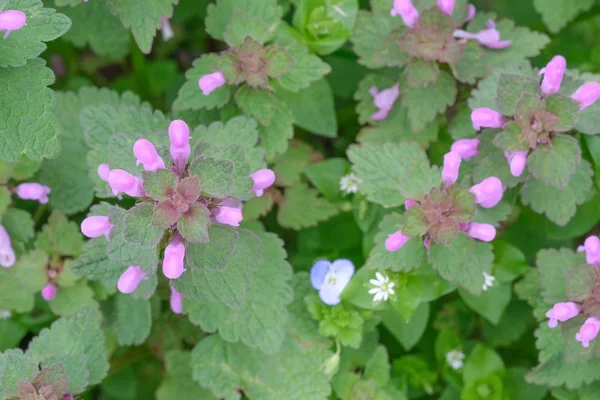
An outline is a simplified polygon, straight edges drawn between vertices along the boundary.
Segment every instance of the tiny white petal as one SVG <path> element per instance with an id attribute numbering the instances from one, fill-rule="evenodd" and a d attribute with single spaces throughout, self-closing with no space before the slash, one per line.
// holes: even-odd
<path id="1" fill-rule="evenodd" d="M 383 292 L 381 292 L 377 293 L 374 297 L 374 301 L 377 302 L 381 300 L 383 298 L 384 294 Z"/>
<path id="2" fill-rule="evenodd" d="M 394 289 L 393 289 L 390 287 L 388 287 L 388 292 L 390 295 L 394 295 L 395 293 Z"/>
<path id="3" fill-rule="evenodd" d="M 373 288 L 369 290 L 368 293 L 371 294 L 379 293 L 382 290 L 379 288 Z"/>
<path id="4" fill-rule="evenodd" d="M 377 280 L 381 282 L 382 281 L 384 281 L 384 279 L 383 275 L 379 272 L 377 270 L 376 274 L 375 272 Z"/>
<path id="5" fill-rule="evenodd" d="M 391 292 L 392 290 L 395 285 L 395 283 L 394 282 L 390 282 L 388 285 L 388 288 Z"/>
<path id="6" fill-rule="evenodd" d="M 381 286 L 381 282 L 378 282 L 380 281 L 374 279 L 370 279 L 369 281 L 372 285 L 377 286 Z"/>
<path id="7" fill-rule="evenodd" d="M 382 293 L 383 295 L 383 300 L 386 301 L 388 300 L 388 292 L 384 292 Z"/>

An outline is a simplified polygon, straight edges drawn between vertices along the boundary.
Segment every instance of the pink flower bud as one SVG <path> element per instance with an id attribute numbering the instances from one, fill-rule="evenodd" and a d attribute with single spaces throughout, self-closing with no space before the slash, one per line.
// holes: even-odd
<path id="1" fill-rule="evenodd" d="M 566 59 L 559 55 L 552 58 L 552 60 L 548 63 L 546 67 L 541 70 L 539 74 L 543 74 L 544 76 L 541 85 L 542 94 L 547 95 L 558 92 L 567 66 Z"/>
<path id="2" fill-rule="evenodd" d="M 461 162 L 461 158 L 458 154 L 451 151 L 444 156 L 444 163 L 442 171 L 442 179 L 445 185 L 449 186 L 453 184 L 457 181 L 459 173 Z"/>
<path id="3" fill-rule="evenodd" d="M 469 22 L 470 21 L 475 17 L 476 13 L 476 8 L 473 4 L 469 4 L 468 7 L 468 14 L 466 19 L 465 22 Z"/>
<path id="4" fill-rule="evenodd" d="M 580 103 L 580 110 L 582 110 L 593 104 L 597 101 L 600 96 L 600 85 L 596 82 L 587 82 L 580 87 L 571 97 L 575 100 Z"/>
<path id="5" fill-rule="evenodd" d="M 97 172 L 99 176 L 103 181 L 108 182 L 110 171 L 111 173 L 110 166 L 105 163 L 98 165 Z"/>
<path id="6" fill-rule="evenodd" d="M 16 10 L 7 10 L 0 13 L 0 31 L 5 30 L 4 39 L 8 37 L 11 31 L 15 31 L 21 29 L 25 25 L 26 21 L 26 16 L 23 12 Z"/>
<path id="7" fill-rule="evenodd" d="M 452 16 L 453 11 L 455 4 L 455 0 L 438 0 L 437 3 L 438 6 L 442 12 L 450 16 Z"/>
<path id="8" fill-rule="evenodd" d="M 428 249 L 430 248 L 430 245 L 431 239 L 429 236 L 424 239 L 424 247 Z"/>
<path id="9" fill-rule="evenodd" d="M 139 139 L 134 143 L 133 150 L 134 154 L 137 159 L 136 165 L 143 164 L 146 171 L 150 171 L 155 172 L 159 169 L 165 169 L 165 165 L 163 160 L 158 154 L 154 145 L 149 141 L 145 139 Z"/>
<path id="10" fill-rule="evenodd" d="M 41 291 L 41 294 L 44 299 L 44 300 L 49 301 L 53 299 L 56 295 L 57 293 L 57 289 L 54 283 L 50 282 L 45 285 Z"/>
<path id="11" fill-rule="evenodd" d="M 170 149 L 170 153 L 176 168 L 177 173 L 181 175 L 184 171 L 188 161 L 191 152 L 189 126 L 182 120 L 175 120 L 171 122 L 168 132 L 171 144 Z"/>
<path id="12" fill-rule="evenodd" d="M 15 254 L 12 245 L 10 237 L 8 233 L 4 227 L 0 224 L 0 266 L 5 268 L 9 268 L 13 266 L 16 260 Z"/>
<path id="13" fill-rule="evenodd" d="M 403 247 L 410 238 L 410 236 L 404 235 L 401 230 L 387 236 L 385 243 L 385 247 L 387 251 L 393 252 L 397 251 Z"/>
<path id="14" fill-rule="evenodd" d="M 453 143 L 451 147 L 451 151 L 459 155 L 462 159 L 467 161 L 474 157 L 478 155 L 478 146 L 480 141 L 477 137 L 473 139 L 461 139 Z"/>
<path id="15" fill-rule="evenodd" d="M 492 225 L 488 224 L 484 224 L 472 222 L 469 227 L 467 234 L 473 238 L 486 242 L 490 242 L 495 238 L 496 234 L 496 229 Z"/>
<path id="16" fill-rule="evenodd" d="M 476 203 L 481 205 L 484 208 L 491 208 L 498 204 L 502 198 L 504 190 L 502 183 L 500 179 L 496 177 L 488 177 L 479 183 L 473 186 L 469 191 L 474 194 L 476 199 Z"/>
<path id="17" fill-rule="evenodd" d="M 163 274 L 170 279 L 178 279 L 184 272 L 185 245 L 181 241 L 180 237 L 177 233 L 173 238 L 165 250 L 163 265 Z"/>
<path id="18" fill-rule="evenodd" d="M 252 189 L 257 197 L 259 197 L 263 195 L 265 189 L 269 188 L 274 183 L 276 178 L 275 174 L 272 170 L 268 169 L 262 169 L 257 171 L 250 175 L 254 182 Z"/>
<path id="19" fill-rule="evenodd" d="M 176 290 L 173 286 L 171 286 L 170 305 L 172 311 L 177 314 L 181 314 L 182 312 L 182 305 L 183 295 Z"/>
<path id="20" fill-rule="evenodd" d="M 0 248 L 9 247 L 11 247 L 11 240 L 9 235 L 5 228 L 1 225 L 0 226 Z"/>
<path id="21" fill-rule="evenodd" d="M 161 30 L 163 41 L 167 41 L 173 38 L 174 37 L 174 33 L 169 21 L 168 17 L 163 16 L 162 18 L 161 16 Z"/>
<path id="22" fill-rule="evenodd" d="M 145 196 L 145 191 L 143 187 L 143 180 L 139 178 L 134 176 L 127 172 L 119 169 L 115 169 L 110 172 L 109 177 L 109 186 L 113 189 L 113 193 L 123 192 L 133 197 L 141 197 Z"/>
<path id="23" fill-rule="evenodd" d="M 586 254 L 586 262 L 591 265 L 600 266 L 600 239 L 596 236 L 589 236 L 584 242 L 584 250 Z"/>
<path id="24" fill-rule="evenodd" d="M 105 216 L 93 216 L 85 218 L 81 224 L 81 231 L 86 237 L 93 238 L 103 235 L 109 240 L 109 234 L 114 225 L 110 223 L 109 218 Z"/>
<path id="25" fill-rule="evenodd" d="M 511 152 L 505 152 L 504 154 L 509 164 L 510 168 L 511 175 L 518 177 L 522 174 L 525 168 L 527 160 L 528 152 L 526 151 L 515 151 Z"/>
<path id="26" fill-rule="evenodd" d="M 590 344 L 589 342 L 595 338 L 600 330 L 600 320 L 594 317 L 589 317 L 582 326 L 579 331 L 575 336 L 576 340 L 582 343 L 583 347 L 587 348 Z"/>
<path id="27" fill-rule="evenodd" d="M 119 278 L 117 286 L 119 291 L 123 293 L 127 294 L 131 293 L 136 290 L 139 285 L 141 281 L 147 279 L 145 272 L 141 270 L 140 266 L 130 266 Z"/>
<path id="28" fill-rule="evenodd" d="M 390 88 L 384 89 L 380 93 L 376 87 L 372 87 L 369 92 L 374 98 L 374 103 L 378 110 L 378 111 L 371 116 L 371 119 L 376 120 L 382 120 L 386 118 L 388 114 L 392 109 L 395 102 L 399 96 L 399 83 Z"/>
<path id="29" fill-rule="evenodd" d="M 405 202 L 405 208 L 407 209 L 411 207 L 415 206 L 419 204 L 417 201 L 409 199 L 406 199 Z"/>
<path id="30" fill-rule="evenodd" d="M 507 121 L 502 114 L 489 108 L 478 108 L 472 111 L 471 118 L 474 129 L 478 131 L 482 128 L 502 128 L 507 122 Z"/>
<path id="31" fill-rule="evenodd" d="M 459 229 L 462 231 L 467 232 L 469 227 L 469 223 L 464 223 L 464 222 L 459 224 Z"/>
<path id="32" fill-rule="evenodd" d="M 199 80 L 199 87 L 202 91 L 203 95 L 207 96 L 211 93 L 218 88 L 222 86 L 226 83 L 226 78 L 222 72 L 218 71 L 213 73 L 202 76 Z"/>
<path id="33" fill-rule="evenodd" d="M 225 224 L 236 227 L 238 227 L 243 218 L 241 209 L 237 208 L 223 206 L 218 208 L 215 215 L 215 219 L 220 223 Z"/>
<path id="34" fill-rule="evenodd" d="M 580 312 L 581 308 L 578 304 L 571 302 L 561 302 L 556 304 L 546 313 L 546 317 L 549 318 L 548 326 L 551 328 L 555 328 L 558 324 L 558 322 L 564 322 L 568 320 L 577 316 Z"/>
<path id="35" fill-rule="evenodd" d="M 51 191 L 49 187 L 42 185 L 38 183 L 24 183 L 16 186 L 16 193 L 19 198 L 26 200 L 36 200 L 45 205 L 48 201 L 48 195 Z"/>
<path id="36" fill-rule="evenodd" d="M 406 26 L 413 28 L 417 25 L 419 18 L 419 13 L 410 0 L 394 0 L 393 7 L 390 12 L 391 16 L 395 16 L 400 15 L 402 19 Z"/>
<path id="37" fill-rule="evenodd" d="M 506 48 L 512 44 L 511 40 L 502 41 L 500 33 L 496 28 L 495 22 L 489 19 L 486 24 L 486 29 L 483 30 L 477 33 L 473 33 L 463 30 L 456 30 L 452 35 L 456 38 L 472 39 L 477 40 L 480 44 L 489 48 L 498 49 Z"/>

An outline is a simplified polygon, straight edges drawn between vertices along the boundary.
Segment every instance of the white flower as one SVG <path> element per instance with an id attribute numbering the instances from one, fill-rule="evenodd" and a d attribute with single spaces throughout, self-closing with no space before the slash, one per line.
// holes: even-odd
<path id="1" fill-rule="evenodd" d="M 461 369 L 464 365 L 463 361 L 465 357 L 464 353 L 458 350 L 452 350 L 446 354 L 446 361 L 450 366 L 453 370 L 457 370 Z"/>
<path id="2" fill-rule="evenodd" d="M 486 290 L 493 286 L 496 278 L 492 275 L 489 274 L 485 272 L 483 272 L 484 279 L 484 283 L 482 287 L 483 291 L 488 291 Z"/>
<path id="3" fill-rule="evenodd" d="M 350 174 L 343 176 L 340 181 L 340 189 L 345 192 L 348 193 L 356 193 L 358 190 L 358 185 L 363 182 L 362 181 L 361 179 L 357 177 L 354 173 L 350 173 Z"/>
<path id="4" fill-rule="evenodd" d="M 376 272 L 376 279 L 370 279 L 369 281 L 374 287 L 370 289 L 368 293 L 374 295 L 373 301 L 378 302 L 382 300 L 387 301 L 389 297 L 395 294 L 395 292 L 393 288 L 395 284 L 394 282 L 390 282 L 389 276 L 384 276 L 380 273 Z"/>
<path id="5" fill-rule="evenodd" d="M 0 310 L 0 319 L 7 319 L 11 318 L 12 315 L 10 311 L 6 310 Z"/>

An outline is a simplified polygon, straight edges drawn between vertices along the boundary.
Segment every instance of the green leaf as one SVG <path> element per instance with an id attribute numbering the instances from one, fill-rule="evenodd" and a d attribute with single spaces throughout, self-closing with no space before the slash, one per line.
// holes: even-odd
<path id="1" fill-rule="evenodd" d="M 196 176 L 200 179 L 202 194 L 209 197 L 224 198 L 230 194 L 233 182 L 231 177 L 233 172 L 233 163 L 229 160 L 216 160 L 211 157 L 197 157 L 192 163 L 190 167 L 190 173 Z"/>
<path id="2" fill-rule="evenodd" d="M 505 151 L 529 151 L 529 145 L 524 136 L 523 131 L 521 126 L 515 122 L 512 121 L 506 124 L 501 132 L 497 134 L 494 140 L 494 144 L 502 150 Z"/>
<path id="3" fill-rule="evenodd" d="M 101 326 L 101 314 L 96 310 L 85 308 L 68 317 L 64 317 L 56 321 L 48 328 L 44 328 L 30 343 L 26 354 L 34 360 L 41 363 L 42 367 L 47 367 L 62 362 L 69 381 L 69 393 L 81 393 L 88 384 L 92 385 L 100 383 L 107 373 L 109 368 L 105 338 Z M 83 383 L 81 378 L 87 378 L 85 384 L 75 386 L 75 383 Z"/>
<path id="4" fill-rule="evenodd" d="M 173 109 L 177 111 L 206 109 L 209 110 L 216 108 L 222 108 L 229 100 L 231 92 L 230 86 L 226 84 L 215 90 L 206 97 L 199 88 L 198 81 L 203 76 L 215 72 L 212 70 L 213 66 L 217 61 L 219 56 L 212 54 L 206 54 L 193 62 L 192 67 L 186 71 L 186 81 L 182 86 L 173 104 Z"/>
<path id="5" fill-rule="evenodd" d="M 31 216 L 28 212 L 14 208 L 8 208 L 2 216 L 2 224 L 7 231 L 12 241 L 27 242 L 34 237 L 34 222 Z"/>
<path id="6" fill-rule="evenodd" d="M 538 79 L 532 77 L 528 75 L 524 75 L 511 73 L 500 73 L 498 81 L 498 86 L 496 100 L 497 110 L 507 116 L 514 116 L 517 109 L 517 105 L 522 96 L 523 93 L 528 93 L 536 96 L 536 99 L 540 94 L 540 85 Z"/>
<path id="7" fill-rule="evenodd" d="M 350 163 L 344 158 L 327 158 L 329 159 L 317 163 L 308 165 L 304 171 L 305 174 L 313 186 L 315 186 L 327 199 L 334 201 L 340 200 L 342 195 L 340 187 L 340 180 L 350 168 Z"/>
<path id="8" fill-rule="evenodd" d="M 139 345 L 143 343 L 151 332 L 152 320 L 150 302 L 146 300 L 133 299 L 130 295 L 118 294 L 115 298 L 114 305 L 114 309 L 111 315 L 110 325 L 111 330 L 116 333 L 118 344 L 122 346 L 133 345 Z"/>
<path id="9" fill-rule="evenodd" d="M 474 84 L 478 79 L 489 75 L 490 66 L 488 64 L 486 57 L 486 53 L 480 44 L 476 41 L 470 40 L 467 44 L 460 60 L 457 63 L 449 64 L 456 79 L 464 83 Z"/>
<path id="10" fill-rule="evenodd" d="M 160 241 L 165 233 L 163 227 L 151 225 L 154 211 L 154 205 L 147 203 L 139 203 L 126 212 L 127 214 L 124 220 L 125 230 L 124 228 L 123 238 L 128 242 L 136 244 L 144 248 L 154 248 Z"/>
<path id="11" fill-rule="evenodd" d="M 593 185 L 592 178 L 593 172 L 590 165 L 586 160 L 582 160 L 580 164 L 576 167 L 575 173 L 570 179 L 566 187 L 561 190 L 546 184 L 540 180 L 531 178 L 525 182 L 521 189 L 521 199 L 524 205 L 530 205 L 532 209 L 538 213 L 543 213 L 553 222 L 561 226 L 565 226 L 573 217 L 577 211 L 577 206 L 583 204 L 587 200 Z"/>
<path id="12" fill-rule="evenodd" d="M 277 96 L 285 102 L 291 108 L 297 126 L 312 133 L 327 137 L 334 138 L 337 136 L 337 123 L 333 93 L 331 87 L 326 79 L 322 79 L 313 83 L 307 88 L 300 90 L 296 93 L 283 89 L 277 90 Z"/>
<path id="13" fill-rule="evenodd" d="M 107 56 L 113 58 L 120 58 L 128 54 L 130 49 L 130 36 L 119 19 L 111 13 L 106 3 L 102 1 L 98 2 L 91 2 L 87 4 L 81 3 L 75 7 L 64 8 L 60 10 L 73 21 L 73 24 L 63 38 L 71 43 L 78 48 L 85 48 L 88 43 L 90 47 L 98 56 Z"/>
<path id="14" fill-rule="evenodd" d="M 434 187 L 440 185 L 441 177 L 438 167 L 429 167 L 428 158 L 419 145 L 413 142 L 402 142 L 396 144 L 351 146 L 348 151 L 348 156 L 353 165 L 353 170 L 362 181 L 359 191 L 365 194 L 369 200 L 387 207 L 393 207 L 403 205 L 405 198 L 419 200 Z"/>
<path id="15" fill-rule="evenodd" d="M 240 17 L 236 17 L 236 13 L 245 14 L 246 17 L 259 20 L 267 26 L 267 32 L 274 32 L 280 22 L 283 12 L 283 8 L 277 4 L 277 0 L 260 0 L 250 3 L 240 3 L 235 0 L 219 0 L 214 4 L 210 4 L 207 9 L 207 16 L 205 22 L 206 30 L 213 38 L 223 41 L 227 39 L 227 31 L 232 29 L 231 24 L 238 23 Z M 239 22 L 247 22 L 243 20 Z M 248 28 L 248 26 L 243 27 Z"/>
<path id="16" fill-rule="evenodd" d="M 287 40 L 281 38 L 276 42 L 285 49 L 295 60 L 295 64 L 286 74 L 281 77 L 277 78 L 277 82 L 284 88 L 290 91 L 295 92 L 309 87 L 311 83 L 319 80 L 325 75 L 331 72 L 331 67 L 317 56 L 309 53 L 306 46 L 297 42 L 293 39 Z"/>
<path id="17" fill-rule="evenodd" d="M 495 352 L 484 344 L 477 344 L 467 358 L 463 371 L 463 378 L 465 383 L 468 384 L 497 374 L 502 375 L 505 373 L 505 366 L 501 357 Z"/>
<path id="18" fill-rule="evenodd" d="M 192 243 L 187 246 L 186 251 L 186 264 L 196 270 L 207 269 L 215 271 L 225 269 L 234 251 L 235 243 L 239 238 L 238 231 L 226 225 L 218 224 L 212 224 L 209 228 L 210 243 Z"/>
<path id="19" fill-rule="evenodd" d="M 192 371 L 190 363 L 191 359 L 191 354 L 180 350 L 171 350 L 166 353 L 165 359 L 166 363 L 166 376 L 162 381 L 156 393 L 157 400 L 192 399 L 217 400 L 208 390 L 204 389 L 196 382 L 192 378 Z"/>
<path id="20" fill-rule="evenodd" d="M 7 209 L 11 202 L 12 193 L 4 186 L 0 186 L 0 217 L 2 217 L 2 215 Z"/>
<path id="21" fill-rule="evenodd" d="M 32 293 L 39 292 L 48 281 L 47 269 L 48 263 L 48 255 L 39 250 L 34 250 L 17 258 L 13 271 L 11 271 L 20 283 L 20 289 Z"/>
<path id="22" fill-rule="evenodd" d="M 588 10 L 594 5 L 594 0 L 583 0 L 576 2 L 572 2 L 568 0 L 557 0 L 551 3 L 549 3 L 543 0 L 533 0 L 533 6 L 541 15 L 544 22 L 548 29 L 552 33 L 557 33 L 571 21 L 575 19 L 579 14 Z"/>
<path id="23" fill-rule="evenodd" d="M 575 126 L 579 113 L 579 108 L 580 106 L 578 102 L 567 96 L 559 94 L 552 94 L 545 98 L 546 110 L 559 118 L 558 124 L 552 128 L 556 132 L 566 132 L 571 130 Z"/>
<path id="24" fill-rule="evenodd" d="M 235 93 L 235 99 L 238 106 L 246 115 L 253 117 L 263 126 L 269 126 L 274 117 L 275 109 L 277 106 L 277 98 L 273 93 L 265 90 L 251 87 L 248 85 L 244 85 Z"/>
<path id="25" fill-rule="evenodd" d="M 58 140 L 59 124 L 55 113 L 57 106 L 54 92 L 46 87 L 54 83 L 54 76 L 52 70 L 46 67 L 43 59 L 33 59 L 23 66 L 16 68 L 0 68 L 0 127 L 0 159 L 11 162 L 17 161 L 24 154 L 35 161 L 56 156 L 59 151 L 59 144 Z M 12 34 L 8 39 L 0 42 L 0 46 L 12 37 Z M 20 31 L 12 32 L 16 36 Z M 34 3 L 41 4 L 38 0 Z"/>
<path id="26" fill-rule="evenodd" d="M 588 265 L 584 265 L 565 271 L 566 285 L 566 294 L 570 301 L 583 302 L 593 295 L 593 291 L 596 281 L 596 276 L 595 267 Z"/>
<path id="27" fill-rule="evenodd" d="M 379 225 L 379 231 L 375 236 L 374 241 L 375 245 L 371 251 L 365 264 L 366 268 L 377 270 L 382 269 L 390 269 L 394 271 L 410 271 L 420 266 L 423 260 L 425 250 L 421 237 L 413 237 L 400 249 L 394 252 L 388 251 L 385 247 L 385 242 L 388 236 L 400 230 L 405 220 L 401 214 L 393 213 L 386 216 Z"/>
<path id="28" fill-rule="evenodd" d="M 170 198 L 175 189 L 177 182 L 177 177 L 173 171 L 165 169 L 160 169 L 155 172 L 146 171 L 142 172 L 144 183 L 144 188 L 148 196 L 152 197 L 154 200 L 158 201 Z"/>
<path id="29" fill-rule="evenodd" d="M 105 285 L 115 287 L 120 276 L 127 268 L 127 265 L 120 262 L 111 261 L 107 254 L 107 240 L 103 237 L 99 237 L 90 240 L 85 243 L 81 256 L 70 265 L 74 273 L 79 276 L 93 281 L 97 280 L 102 282 Z"/>
<path id="30" fill-rule="evenodd" d="M 391 367 L 387 350 L 385 346 L 379 345 L 365 365 L 364 377 L 367 379 L 373 379 L 379 387 L 384 387 L 388 384 Z"/>
<path id="31" fill-rule="evenodd" d="M 339 212 L 338 207 L 324 198 L 318 197 L 318 191 L 309 187 L 303 183 L 297 183 L 284 191 L 284 201 L 280 206 L 278 211 L 277 220 L 281 226 L 297 230 L 317 225 L 319 222 L 327 220 Z"/>
<path id="32" fill-rule="evenodd" d="M 82 252 L 84 244 L 83 238 L 79 226 L 73 222 L 69 221 L 64 214 L 55 209 L 50 216 L 48 222 L 38 234 L 36 240 L 35 247 L 55 255 L 77 257 Z"/>
<path id="33" fill-rule="evenodd" d="M 34 305 L 34 298 L 33 293 L 28 290 L 23 290 L 21 283 L 12 270 L 14 268 L 8 269 L 3 268 L 0 271 L 0 301 L 4 309 L 11 311 L 21 312 L 23 313 L 31 311 Z"/>
<path id="34" fill-rule="evenodd" d="M 502 284 L 498 285 L 494 285 L 477 297 L 462 289 L 459 289 L 459 293 L 462 299 L 467 305 L 467 306 L 480 315 L 485 318 L 494 325 L 498 325 L 511 299 L 511 287 L 507 284 Z"/>
<path id="35" fill-rule="evenodd" d="M 565 272 L 569 269 L 579 267 L 585 264 L 585 255 L 582 253 L 575 253 L 568 249 L 562 249 L 558 250 L 552 249 L 540 250 L 537 255 L 536 261 L 536 265 L 540 274 L 541 292 L 546 303 L 550 304 L 554 304 L 559 302 L 568 301 L 566 294 Z"/>
<path id="36" fill-rule="evenodd" d="M 131 2 L 127 0 L 108 0 L 108 5 L 112 13 L 118 17 L 126 28 L 130 29 L 138 45 L 142 52 L 148 54 L 152 48 L 152 43 L 157 30 L 161 27 L 161 17 L 171 18 L 173 14 L 173 5 L 177 4 L 177 0 L 151 0 L 143 3 L 137 2 Z"/>
<path id="37" fill-rule="evenodd" d="M 545 183 L 558 189 L 566 189 L 570 180 L 575 173 L 577 166 L 581 161 L 581 150 L 577 140 L 568 136 L 560 136 L 555 138 L 548 144 L 538 146 L 536 150 L 530 154 L 527 161 L 528 169 L 533 176 Z"/>
<path id="38" fill-rule="evenodd" d="M 437 115 L 443 113 L 447 107 L 454 103 L 457 93 L 456 83 L 452 77 L 445 71 L 441 71 L 436 82 L 428 84 L 426 89 L 422 86 L 410 87 L 404 79 L 401 84 L 402 106 L 407 108 L 408 115 L 413 132 L 420 132 L 430 122 L 434 120 Z"/>
<path id="39" fill-rule="evenodd" d="M 211 224 L 210 213 L 204 204 L 198 203 L 190 206 L 189 210 L 179 218 L 177 227 L 179 232 L 184 239 L 192 243 L 206 243 L 209 241 L 208 228 Z"/>
<path id="40" fill-rule="evenodd" d="M 352 306 L 342 303 L 332 307 L 324 304 L 318 296 L 314 293 L 304 298 L 312 318 L 319 322 L 319 333 L 325 337 L 331 337 L 337 341 L 343 346 L 358 349 L 361 343 L 364 329 L 364 320 L 363 316 L 366 312 L 354 309 Z"/>
<path id="41" fill-rule="evenodd" d="M 522 61 L 520 62 L 514 62 L 507 66 L 496 69 L 485 78 L 479 81 L 477 87 L 471 92 L 471 96 L 468 101 L 469 107 L 472 109 L 483 107 L 494 109 L 497 107 L 496 100 L 499 88 L 499 80 L 501 75 L 506 74 L 527 76 L 535 79 L 538 75 L 533 71 L 530 62 Z M 486 51 L 486 56 L 488 55 Z"/>
<path id="42" fill-rule="evenodd" d="M 421 303 L 410 320 L 406 322 L 399 318 L 399 315 L 395 308 L 388 307 L 382 311 L 382 320 L 383 324 L 390 332 L 395 339 L 401 344 L 405 351 L 409 351 L 418 343 L 425 331 L 429 318 L 430 308 L 428 303 Z"/>
<path id="43" fill-rule="evenodd" d="M 29 332 L 26 326 L 18 322 L 13 321 L 10 319 L 5 319 L 0 321 L 0 350 L 4 350 L 17 347 L 21 341 L 25 336 Z M 1 384 L 1 377 L 0 380 L 0 392 L 2 391 Z M 2 365 L 1 356 L 0 357 L 0 365 Z"/>
<path id="44" fill-rule="evenodd" d="M 16 349 L 14 350 L 10 350 L 0 355 L 0 363 L 3 367 L 0 371 L 0 389 L 4 388 L 3 395 L 7 398 L 14 398 L 18 392 L 18 382 L 25 382 L 32 381 L 38 373 L 38 364 L 22 353 L 21 349 Z"/>
<path id="45" fill-rule="evenodd" d="M 269 126 L 259 125 L 258 128 L 260 140 L 260 145 L 265 152 L 268 159 L 272 159 L 277 155 L 285 152 L 288 146 L 288 140 L 292 138 L 294 134 L 294 130 L 293 126 L 294 122 L 294 117 L 290 108 L 282 101 L 278 100 L 272 121 Z"/>
<path id="46" fill-rule="evenodd" d="M 432 243 L 429 252 L 430 261 L 435 269 L 437 269 L 444 278 L 450 281 L 458 284 L 466 289 L 471 293 L 477 295 L 482 292 L 482 286 L 484 281 L 483 272 L 490 273 L 494 256 L 492 252 L 493 248 L 491 244 L 474 240 L 468 237 L 463 233 L 459 233 L 448 246 L 436 243 Z"/>
<path id="47" fill-rule="evenodd" d="M 53 313 L 62 316 L 68 316 L 73 314 L 83 308 L 87 307 L 99 309 L 99 305 L 94 299 L 94 292 L 89 287 L 85 281 L 81 281 L 74 286 L 65 288 L 61 287 L 58 290 L 55 298 L 48 303 Z"/>
<path id="48" fill-rule="evenodd" d="M 523 301 L 514 300 L 510 302 L 498 324 L 494 325 L 487 321 L 483 321 L 483 333 L 486 342 L 495 347 L 507 347 L 519 341 L 529 331 L 531 319 L 531 308 Z"/>
<path id="49" fill-rule="evenodd" d="M 389 11 L 392 7 L 388 5 L 387 10 L 376 10 L 372 12 L 361 10 L 358 13 L 354 33 L 351 37 L 354 52 L 359 56 L 359 63 L 371 69 L 381 68 L 388 65 L 388 60 L 400 60 L 400 62 L 395 62 L 392 64 L 401 66 L 403 61 L 408 61 L 407 55 L 401 50 L 399 45 L 392 47 L 394 42 L 391 38 L 399 36 L 400 32 L 390 35 L 395 28 L 402 27 L 403 23 L 401 19 L 391 16 Z M 397 51 L 393 54 L 399 55 L 400 53 L 401 57 L 384 57 L 380 54 L 382 50 L 386 49 L 386 44 Z M 388 36 L 392 37 L 387 40 Z"/>
<path id="50" fill-rule="evenodd" d="M 234 9 L 233 14 L 223 34 L 224 41 L 231 47 L 235 47 L 240 45 L 245 41 L 246 37 L 250 37 L 262 44 L 266 42 L 278 25 L 270 26 L 266 24 L 261 17 L 254 17 L 249 15 L 246 11 L 239 9 Z"/>
<path id="51" fill-rule="evenodd" d="M 275 173 L 277 185 L 287 187 L 292 186 L 300 180 L 302 174 L 305 170 L 319 155 L 310 146 L 299 140 L 292 140 L 291 145 L 285 153 L 278 158 L 272 168 L 273 172 Z"/>
<path id="52" fill-rule="evenodd" d="M 39 0 L 9 0 L 4 6 L 3 10 L 18 10 L 26 14 L 26 25 L 21 29 L 14 31 L 0 42 L 0 67 L 21 67 L 26 65 L 27 61 L 38 57 L 47 47 L 44 42 L 49 42 L 61 36 L 70 28 L 71 24 L 70 20 L 65 15 L 57 13 L 53 8 L 44 8 L 43 3 Z M 18 81 L 12 81 L 13 84 Z"/>
<path id="53" fill-rule="evenodd" d="M 583 110 L 580 111 L 576 124 L 575 129 L 582 133 L 589 135 L 594 135 L 600 132 L 600 103 L 596 102 Z"/>
<path id="54" fill-rule="evenodd" d="M 426 61 L 419 59 L 413 59 L 407 67 L 407 83 L 409 87 L 421 87 L 426 86 L 432 82 L 436 82 L 440 72 L 438 64 L 434 61 Z"/>

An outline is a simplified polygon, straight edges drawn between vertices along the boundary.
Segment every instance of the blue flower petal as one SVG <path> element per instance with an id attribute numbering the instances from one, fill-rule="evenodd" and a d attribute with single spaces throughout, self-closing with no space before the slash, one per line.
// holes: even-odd
<path id="1" fill-rule="evenodd" d="M 313 288 L 320 290 L 323 285 L 325 277 L 329 271 L 332 264 L 326 260 L 321 260 L 316 262 L 313 266 L 311 270 L 310 277 Z"/>
<path id="2" fill-rule="evenodd" d="M 353 264 L 350 260 L 346 259 L 339 259 L 334 261 L 332 265 L 332 269 L 335 273 L 337 277 L 344 279 L 347 283 L 354 274 L 355 268 Z"/>
<path id="3" fill-rule="evenodd" d="M 337 285 L 326 285 L 328 284 L 322 286 L 319 292 L 319 295 L 322 301 L 326 304 L 332 306 L 339 304 L 341 300 L 340 297 L 341 292 Z"/>

